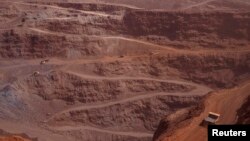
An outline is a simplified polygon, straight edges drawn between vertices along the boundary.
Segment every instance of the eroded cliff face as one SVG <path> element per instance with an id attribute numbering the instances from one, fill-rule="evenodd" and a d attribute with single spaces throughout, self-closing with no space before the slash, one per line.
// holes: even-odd
<path id="1" fill-rule="evenodd" d="M 204 96 L 215 89 L 220 89 L 233 87 L 248 79 L 250 70 L 249 38 L 250 30 L 249 24 L 250 20 L 249 12 L 243 11 L 239 12 L 206 11 L 208 12 L 153 11 L 145 10 L 131 6 L 101 3 L 71 3 L 66 1 L 62 2 L 31 2 L 4 2 L 0 7 L 0 99 L 0 123 L 6 123 L 5 128 L 12 129 L 8 124 L 20 124 L 18 131 L 30 131 L 41 140 L 82 140 L 100 141 L 98 140 L 151 141 L 155 130 L 154 140 L 160 140 L 169 135 L 178 128 L 186 125 L 196 116 L 200 114 L 203 109 Z M 246 113 L 239 112 L 239 119 L 242 123 Z M 49 62 L 41 63 L 45 58 Z"/>
<path id="2" fill-rule="evenodd" d="M 191 80 L 197 82 L 206 84 L 215 87 L 223 88 L 235 86 L 237 82 L 246 77 L 246 75 L 241 75 L 243 74 L 247 74 L 248 76 L 248 70 L 250 69 L 249 62 L 249 54 L 241 54 L 241 57 L 234 56 L 229 54 L 225 55 L 213 55 L 195 56 L 191 55 L 183 56 L 178 56 L 177 58 L 173 59 L 172 58 L 168 59 L 161 59 L 158 61 L 160 62 L 164 60 L 169 60 L 164 63 L 168 63 L 171 67 L 178 69 L 181 73 L 183 78 Z"/>
<path id="3" fill-rule="evenodd" d="M 94 73 L 98 75 L 111 75 L 128 74 L 133 71 L 132 75 L 139 74 L 154 76 L 168 77 L 169 75 L 175 76 L 201 83 L 208 84 L 214 87 L 230 87 L 235 85 L 239 81 L 249 75 L 250 60 L 249 53 L 242 51 L 225 51 L 224 53 L 214 50 L 214 51 L 186 54 L 179 53 L 174 55 L 170 54 L 166 55 L 154 55 L 150 57 L 143 57 L 134 59 L 132 62 L 122 62 L 118 61 L 109 63 L 90 63 L 76 68 L 81 68 L 85 67 L 86 71 Z M 27 58 L 35 58 L 55 56 L 66 58 L 72 58 L 70 59 L 92 56 L 101 57 L 107 55 L 122 56 L 126 55 L 133 56 L 139 56 L 143 54 L 150 54 L 155 51 L 151 46 L 142 44 L 137 42 L 124 42 L 127 40 L 111 39 L 104 39 L 96 38 L 92 39 L 88 37 L 68 36 L 29 34 L 18 34 L 7 31 L 2 40 L 6 43 L 2 44 L 1 53 L 2 57 L 7 58 L 18 58 L 22 57 Z"/>
<path id="4" fill-rule="evenodd" d="M 47 100 L 60 99 L 70 102 L 96 103 L 101 102 L 110 101 L 127 97 L 131 97 L 137 95 L 148 93 L 150 96 L 150 93 L 154 93 L 169 92 L 169 93 L 184 92 L 190 91 L 196 87 L 188 85 L 181 84 L 177 84 L 165 81 L 150 79 L 144 79 L 146 78 L 138 79 L 133 79 L 133 77 L 124 77 L 112 79 L 108 79 L 104 77 L 87 77 L 83 75 L 75 73 L 67 73 L 59 71 L 53 71 L 45 76 L 32 77 L 23 81 L 25 82 L 20 81 L 14 84 L 17 89 L 24 89 L 30 93 L 38 95 L 42 97 Z"/>
<path id="5" fill-rule="evenodd" d="M 35 17 L 37 13 L 33 13 L 29 11 L 18 14 L 16 13 L 4 14 L 3 17 L 10 16 L 10 22 L 16 21 L 16 28 L 8 31 L 8 29 L 1 31 L 1 48 L 0 53 L 1 57 L 27 57 L 31 58 L 38 57 L 47 57 L 51 56 L 70 57 L 74 56 L 79 58 L 85 56 L 116 55 L 121 53 L 126 48 L 114 48 L 118 51 L 107 51 L 110 46 L 123 46 L 128 42 L 150 46 L 150 43 L 165 45 L 169 45 L 176 48 L 195 49 L 199 49 L 203 48 L 210 49 L 246 49 L 249 47 L 250 35 L 249 25 L 250 19 L 249 12 L 229 13 L 231 12 L 200 12 L 196 13 L 192 12 L 174 12 L 152 11 L 147 11 L 132 9 L 113 9 L 118 13 L 108 13 L 105 9 L 96 15 L 89 15 L 81 11 L 85 10 L 84 6 L 90 7 L 87 5 L 68 4 L 66 3 L 58 4 L 51 4 L 49 6 L 54 6 L 59 5 L 58 7 L 68 9 L 70 6 L 73 12 L 59 12 L 54 15 L 58 18 L 52 18 L 50 7 L 47 12 L 41 12 L 39 16 Z M 134 51 L 130 51 L 130 54 L 139 54 Z M 139 41 L 134 39 L 140 39 L 146 42 Z M 138 47 L 133 46 L 134 50 L 138 49 Z M 120 38 L 121 35 L 127 38 Z M 93 10 L 92 8 L 88 8 L 87 10 Z M 6 9 L 10 11 L 13 9 Z M 141 48 L 141 53 L 143 53 Z"/>
<path id="6" fill-rule="evenodd" d="M 237 123 L 240 124 L 250 124 L 250 97 L 248 97 L 245 101 L 245 102 L 242 106 L 238 111 L 237 113 L 238 117 L 238 119 Z"/>
<path id="7" fill-rule="evenodd" d="M 14 135 L 10 133 L 8 133 L 4 131 L 1 129 L 0 130 L 0 141 L 36 141 L 38 140 L 34 138 L 32 139 L 26 135 L 24 134 Z"/>
<path id="8" fill-rule="evenodd" d="M 250 15 L 248 12 L 244 13 L 235 13 L 213 12 L 196 13 L 190 12 L 191 13 L 177 12 L 163 12 L 141 11 L 130 11 L 125 14 L 124 18 L 124 22 L 128 33 L 137 37 L 140 36 L 158 43 L 166 44 L 171 45 L 175 45 L 181 47 L 188 47 L 192 48 L 195 47 L 218 48 L 233 48 L 237 47 L 241 48 L 249 46 L 250 37 L 249 36 L 250 32 L 250 28 L 248 23 L 250 22 Z"/>
<path id="9" fill-rule="evenodd" d="M 164 118 L 160 121 L 156 131 L 155 132 L 153 137 L 153 141 L 162 141 L 173 134 L 174 132 L 180 128 L 187 126 L 191 121 L 194 117 L 198 116 L 204 109 L 204 103 L 203 103 L 206 97 L 203 97 L 200 102 L 195 105 L 184 110 L 180 110 Z"/>
<path id="10" fill-rule="evenodd" d="M 15 136 L 9 136 L 5 137 L 0 137 L 0 141 L 30 141 L 30 140 L 22 138 L 23 137 Z"/>

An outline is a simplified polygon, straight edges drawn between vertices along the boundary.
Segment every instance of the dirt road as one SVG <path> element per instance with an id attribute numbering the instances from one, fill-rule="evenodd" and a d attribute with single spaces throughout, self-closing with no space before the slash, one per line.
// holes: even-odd
<path id="1" fill-rule="evenodd" d="M 201 2 L 187 7 L 186 7 L 181 10 L 185 10 L 193 8 L 204 5 L 211 2 L 216 1 L 214 0 L 208 0 Z"/>

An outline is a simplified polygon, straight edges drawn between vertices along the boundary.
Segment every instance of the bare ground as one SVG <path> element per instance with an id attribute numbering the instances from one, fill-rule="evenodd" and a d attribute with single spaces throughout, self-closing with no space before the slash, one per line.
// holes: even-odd
<path id="1" fill-rule="evenodd" d="M 233 124 L 237 122 L 237 112 L 250 94 L 248 82 L 250 69 L 249 28 L 249 3 L 243 0 L 236 2 L 225 0 L 219 2 L 212 0 L 196 0 L 172 2 L 159 0 L 159 3 L 150 4 L 150 1 L 112 1 L 107 0 L 79 2 L 73 1 L 45 1 L 41 2 L 27 1 L 0 1 L 0 37 L 0 128 L 8 132 L 8 136 L 0 134 L 0 140 L 25 140 L 18 134 L 25 133 L 29 137 L 44 141 L 101 140 L 146 141 L 151 140 L 160 120 L 164 118 L 171 119 L 168 123 L 172 126 L 177 124 L 170 137 L 168 133 L 163 133 L 155 140 L 203 140 L 206 136 L 205 128 L 198 125 L 210 110 L 222 114 L 219 124 Z M 40 64 L 43 59 L 50 59 L 44 64 Z M 204 101 L 204 111 L 200 108 Z M 33 74 L 38 71 L 38 75 Z"/>

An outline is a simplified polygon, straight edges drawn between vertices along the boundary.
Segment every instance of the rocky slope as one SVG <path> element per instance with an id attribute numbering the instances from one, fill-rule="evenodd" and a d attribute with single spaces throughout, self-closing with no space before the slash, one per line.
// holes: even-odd
<path id="1" fill-rule="evenodd" d="M 24 134 L 20 135 L 13 135 L 4 131 L 0 129 L 0 141 L 35 141 L 38 139 L 32 139 L 28 137 L 28 136 Z"/>
<path id="2" fill-rule="evenodd" d="M 192 118 L 193 118 L 199 115 L 204 110 L 204 106 L 203 104 L 205 97 L 201 100 L 202 102 L 196 104 L 188 109 L 184 110 L 180 110 L 162 119 L 159 124 L 157 129 L 154 134 L 153 140 L 155 141 L 159 141 L 163 140 L 169 136 L 170 136 L 179 128 L 187 126 L 191 122 Z"/>
<path id="3" fill-rule="evenodd" d="M 131 9 L 113 9 L 118 13 L 117 17 L 115 13 L 110 14 L 104 9 L 104 15 L 97 15 L 103 13 L 93 13 L 89 15 L 85 12 L 93 9 L 89 8 L 85 9 L 82 5 L 72 4 L 60 4 L 54 7 L 55 4 L 51 4 L 45 11 L 40 9 L 36 12 L 28 10 L 24 12 L 19 11 L 13 12 L 13 8 L 6 8 L 7 12 L 3 13 L 1 17 L 6 18 L 8 22 L 3 22 L 4 25 L 12 25 L 6 29 L 1 31 L 1 48 L 0 53 L 1 57 L 38 57 L 53 56 L 70 57 L 75 56 L 77 57 L 103 55 L 109 54 L 115 55 L 120 54 L 125 48 L 114 48 L 112 52 L 108 52 L 110 42 L 116 46 L 119 44 L 114 44 L 114 40 L 123 46 L 123 43 L 119 40 L 126 40 L 136 42 L 136 40 L 130 40 L 130 38 L 135 38 L 145 40 L 149 42 L 181 48 L 202 48 L 223 49 L 227 48 L 244 49 L 249 47 L 249 36 L 250 32 L 249 27 L 250 18 L 249 12 L 242 12 L 238 13 L 228 12 L 213 12 L 193 13 L 177 12 L 147 11 Z M 23 8 L 30 8 L 34 9 L 35 7 L 42 8 L 45 4 L 40 5 L 36 4 L 23 4 Z M 54 8 L 66 8 L 61 11 L 52 14 Z M 113 38 L 113 36 L 122 36 L 131 37 L 127 39 L 121 38 Z M 131 54 L 139 54 L 135 52 L 128 52 Z M 58 18 L 51 18 L 54 14 Z M 67 7 L 72 7 L 69 11 Z M 78 9 L 83 10 L 78 12 Z M 9 29 L 8 28 L 16 28 L 14 29 Z"/>
<path id="4" fill-rule="evenodd" d="M 238 124 L 249 124 L 250 122 L 250 117 L 249 119 L 250 115 L 250 97 L 248 97 L 245 102 L 242 106 L 238 111 L 238 122 L 237 120 Z"/>
<path id="5" fill-rule="evenodd" d="M 195 88 L 187 85 L 180 85 L 164 81 L 159 80 L 159 81 L 143 79 L 122 78 L 120 79 L 105 79 L 99 78 L 95 79 L 91 78 L 82 78 L 76 75 L 67 73 L 53 71 L 47 75 L 37 76 L 31 77 L 24 81 L 26 82 L 18 82 L 14 84 L 16 89 L 25 89 L 29 93 L 35 94 L 40 96 L 47 100 L 60 99 L 70 102 L 76 101 L 86 103 L 94 103 L 108 101 L 120 98 L 130 97 L 135 95 L 147 93 L 152 93 L 169 92 L 173 93 L 178 91 L 179 92 L 186 92 Z"/>
<path id="6" fill-rule="evenodd" d="M 237 10 L 208 9 L 215 5 L 219 5 L 223 2 L 197 0 L 185 1 L 182 6 L 175 2 L 163 1 L 159 4 L 150 5 L 151 0 L 143 6 L 152 9 L 165 7 L 165 10 L 151 10 L 134 7 L 143 1 L 133 1 L 134 5 L 129 5 L 132 1 L 113 1 L 114 4 L 93 1 L 83 2 L 55 0 L 55 1 L 30 2 L 22 1 L 0 2 L 0 115 L 0 127 L 14 133 L 24 133 L 43 141 L 72 140 L 80 141 L 85 140 L 96 141 L 100 140 L 147 141 L 152 140 L 154 134 L 154 140 L 161 139 L 162 135 L 170 135 L 176 130 L 189 124 L 193 118 L 199 115 L 204 108 L 204 98 L 210 91 L 234 87 L 249 79 L 250 65 L 249 41 L 250 29 L 250 15 L 246 5 L 240 6 L 243 2 L 239 3 Z M 245 113 L 239 110 L 239 121 L 245 122 Z M 174 7 L 180 11 L 166 11 L 166 9 L 174 9 Z M 223 8 L 232 6 L 231 2 Z M 207 12 L 201 12 L 203 8 Z M 43 62 L 46 58 L 49 61 Z"/>
<path id="7" fill-rule="evenodd" d="M 28 139 L 24 139 L 24 138 L 17 136 L 12 136 L 8 137 L 0 137 L 0 141 L 30 141 Z"/>
<path id="8" fill-rule="evenodd" d="M 236 13 L 214 12 L 193 13 L 175 12 L 162 12 L 140 11 L 132 11 L 126 13 L 124 17 L 124 23 L 128 30 L 126 30 L 128 33 L 137 37 L 139 36 L 158 43 L 161 43 L 161 39 L 162 41 L 169 45 L 176 45 L 182 47 L 188 47 L 192 48 L 196 47 L 217 48 L 239 48 L 248 47 L 250 39 L 249 37 L 250 31 L 249 29 L 250 15 L 249 13 Z"/>

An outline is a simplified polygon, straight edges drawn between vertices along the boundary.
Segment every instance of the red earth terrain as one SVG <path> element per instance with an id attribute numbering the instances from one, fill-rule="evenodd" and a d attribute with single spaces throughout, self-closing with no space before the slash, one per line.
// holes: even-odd
<path id="1" fill-rule="evenodd" d="M 205 141 L 207 136 L 206 131 L 200 124 L 210 111 L 222 114 L 218 124 L 249 124 L 250 56 L 250 4 L 248 0 L 178 0 L 174 1 L 170 0 L 97 0 L 46 0 L 40 1 L 24 0 L 14 1 L 0 0 L 0 130 L 0 141 L 26 141 L 30 140 L 55 141 L 151 141 Z"/>

